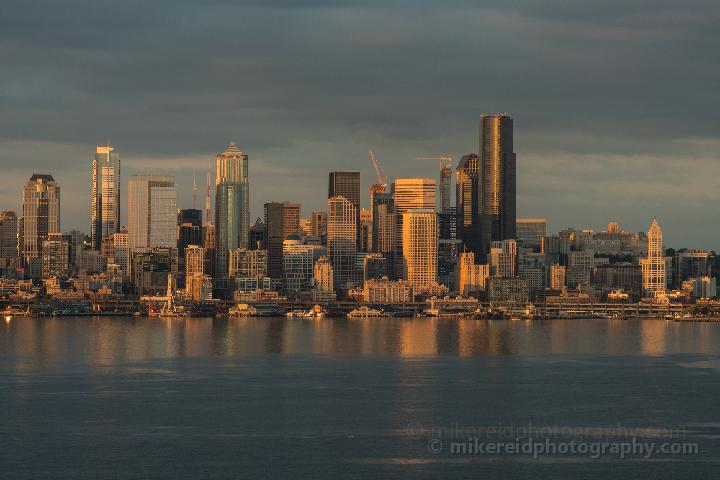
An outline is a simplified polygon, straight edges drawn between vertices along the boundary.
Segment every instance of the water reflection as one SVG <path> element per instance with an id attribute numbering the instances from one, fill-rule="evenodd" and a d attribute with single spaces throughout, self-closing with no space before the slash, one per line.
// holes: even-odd
<path id="1" fill-rule="evenodd" d="M 66 318 L 16 318 L 0 328 L 0 354 L 14 363 L 30 367 L 46 367 L 58 363 L 84 363 L 108 365 L 151 358 L 196 357 L 278 354 L 438 356 L 521 355 L 580 353 L 616 355 L 661 355 L 673 353 L 718 353 L 720 342 L 720 323 L 682 323 L 659 320 L 628 321 L 618 320 L 487 321 L 426 318 L 349 320 L 345 319 L 327 319 L 317 320 L 274 318 L 225 319 L 157 319 L 126 317 L 108 318 L 70 317 Z"/>

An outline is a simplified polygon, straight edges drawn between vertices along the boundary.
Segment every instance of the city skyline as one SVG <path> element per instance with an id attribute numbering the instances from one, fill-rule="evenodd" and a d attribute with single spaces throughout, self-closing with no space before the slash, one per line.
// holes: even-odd
<path id="1" fill-rule="evenodd" d="M 416 156 L 441 155 L 459 156 L 476 150 L 478 113 L 485 111 L 510 111 L 516 120 L 515 152 L 519 155 L 517 217 L 548 217 L 552 231 L 569 226 L 597 228 L 615 218 L 631 231 L 641 231 L 652 214 L 661 218 L 668 244 L 714 248 L 720 227 L 699 228 L 720 198 L 713 184 L 720 143 L 717 133 L 718 113 L 708 106 L 718 79 L 716 52 L 719 39 L 713 32 L 720 7 L 714 2 L 693 1 L 689 6 L 660 2 L 559 4 L 512 6 L 497 2 L 475 5 L 463 2 L 414 8 L 402 0 L 364 5 L 315 3 L 305 6 L 246 4 L 202 8 L 189 4 L 144 6 L 138 23 L 136 6 L 114 3 L 88 8 L 80 2 L 45 6 L 40 17 L 30 3 L 9 1 L 0 19 L 4 42 L 12 47 L 0 53 L 7 68 L 2 79 L 4 114 L 0 120 L 0 161 L 8 187 L 22 184 L 32 172 L 54 174 L 67 191 L 85 191 L 90 180 L 87 165 L 95 146 L 110 142 L 122 152 L 124 179 L 134 174 L 175 174 L 181 207 L 192 206 L 192 173 L 201 180 L 208 161 L 233 137 L 252 160 L 253 189 L 250 218 L 261 216 L 263 202 L 275 200 L 274 191 L 293 191 L 293 198 L 276 199 L 301 203 L 308 211 L 324 209 L 312 179 L 333 170 L 360 170 L 364 186 L 374 181 L 367 148 L 375 149 L 383 175 L 398 178 L 410 167 L 423 177 L 436 174 L 436 163 L 413 161 Z M 90 213 L 87 198 L 64 197 L 65 227 L 86 230 Z M 14 186 L 0 192 L 1 207 L 19 210 L 20 189 Z M 429 31 L 425 17 L 451 22 L 451 29 Z M 251 26 L 240 35 L 229 18 L 244 18 Z M 98 27 L 113 17 L 113 35 Z M 194 18 L 196 27 L 188 27 L 183 18 Z"/>

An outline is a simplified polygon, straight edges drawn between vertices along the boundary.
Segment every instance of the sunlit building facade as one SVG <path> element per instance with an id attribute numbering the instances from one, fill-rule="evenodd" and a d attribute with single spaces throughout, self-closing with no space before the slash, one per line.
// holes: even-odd
<path id="1" fill-rule="evenodd" d="M 402 246 L 403 256 L 403 278 L 411 283 L 417 291 L 427 287 L 437 282 L 437 255 L 438 249 L 437 222 L 437 215 L 433 209 L 410 209 L 403 212 Z"/>
<path id="2" fill-rule="evenodd" d="M 485 291 L 488 277 L 489 277 L 489 265 L 485 264 L 475 264 L 475 254 L 471 251 L 458 254 L 456 270 L 456 288 L 458 292 L 464 295 L 469 295 L 475 292 Z"/>
<path id="3" fill-rule="evenodd" d="M 654 217 L 652 223 L 647 233 L 648 242 L 647 257 L 641 260 L 643 292 L 644 296 L 650 298 L 656 297 L 666 292 L 666 286 L 665 253 L 663 243 L 663 234 L 661 228 Z"/>
<path id="4" fill-rule="evenodd" d="M 400 277 L 404 275 L 403 235 L 403 226 L 404 212 L 413 209 L 422 209 L 435 210 L 436 206 L 436 184 L 434 178 L 399 178 L 392 185 L 391 192 L 393 196 L 394 213 L 396 223 L 394 257 L 394 272 L 395 276 Z"/>
<path id="5" fill-rule="evenodd" d="M 47 239 L 49 233 L 60 233 L 60 187 L 50 174 L 33 174 L 24 187 L 23 194 L 22 241 L 22 256 L 26 265 L 35 260 L 40 260 L 42 255 L 42 242 Z"/>
<path id="6" fill-rule="evenodd" d="M 506 113 L 481 115 L 480 121 L 479 142 L 480 176 L 481 254 L 487 253 L 490 242 L 516 238 L 516 156 L 513 145 L 513 119 Z"/>
<path id="7" fill-rule="evenodd" d="M 463 242 L 465 251 L 474 253 L 479 257 L 483 257 L 480 251 L 480 194 L 479 171 L 479 158 L 477 154 L 467 154 L 462 157 L 456 169 L 456 211 L 457 219 L 456 224 L 457 238 Z"/>
<path id="8" fill-rule="evenodd" d="M 120 231 L 120 178 L 121 166 L 119 153 L 110 145 L 97 146 L 95 156 L 92 163 L 92 192 L 91 215 L 91 244 L 94 249 L 100 250 L 102 239 Z"/>

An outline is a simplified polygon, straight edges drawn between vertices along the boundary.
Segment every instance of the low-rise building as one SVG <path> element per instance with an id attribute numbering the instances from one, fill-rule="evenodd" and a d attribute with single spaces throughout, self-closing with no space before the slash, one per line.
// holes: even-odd
<path id="1" fill-rule="evenodd" d="M 412 302 L 414 298 L 413 291 L 413 286 L 411 282 L 404 280 L 389 280 L 386 276 L 379 280 L 369 280 L 365 282 L 363 294 L 365 302 L 373 304 L 386 304 L 407 303 Z"/>

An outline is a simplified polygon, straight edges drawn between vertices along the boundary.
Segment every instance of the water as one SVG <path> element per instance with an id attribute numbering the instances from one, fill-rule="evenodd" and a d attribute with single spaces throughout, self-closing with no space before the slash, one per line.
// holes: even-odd
<path id="1" fill-rule="evenodd" d="M 195 319 L 81 318 L 18 318 L 0 325 L 0 470 L 2 478 L 314 478 L 636 478 L 716 477 L 720 458 L 720 324 L 614 320 L 492 321 L 423 319 L 317 320 L 275 318 L 241 319 Z M 559 449 L 571 441 L 585 445 L 587 453 L 499 453 L 450 450 L 476 438 L 484 442 L 551 442 Z M 624 456 L 609 451 L 633 440 L 689 450 L 683 453 Z M 602 454 L 590 455 L 592 448 L 607 448 Z"/>

